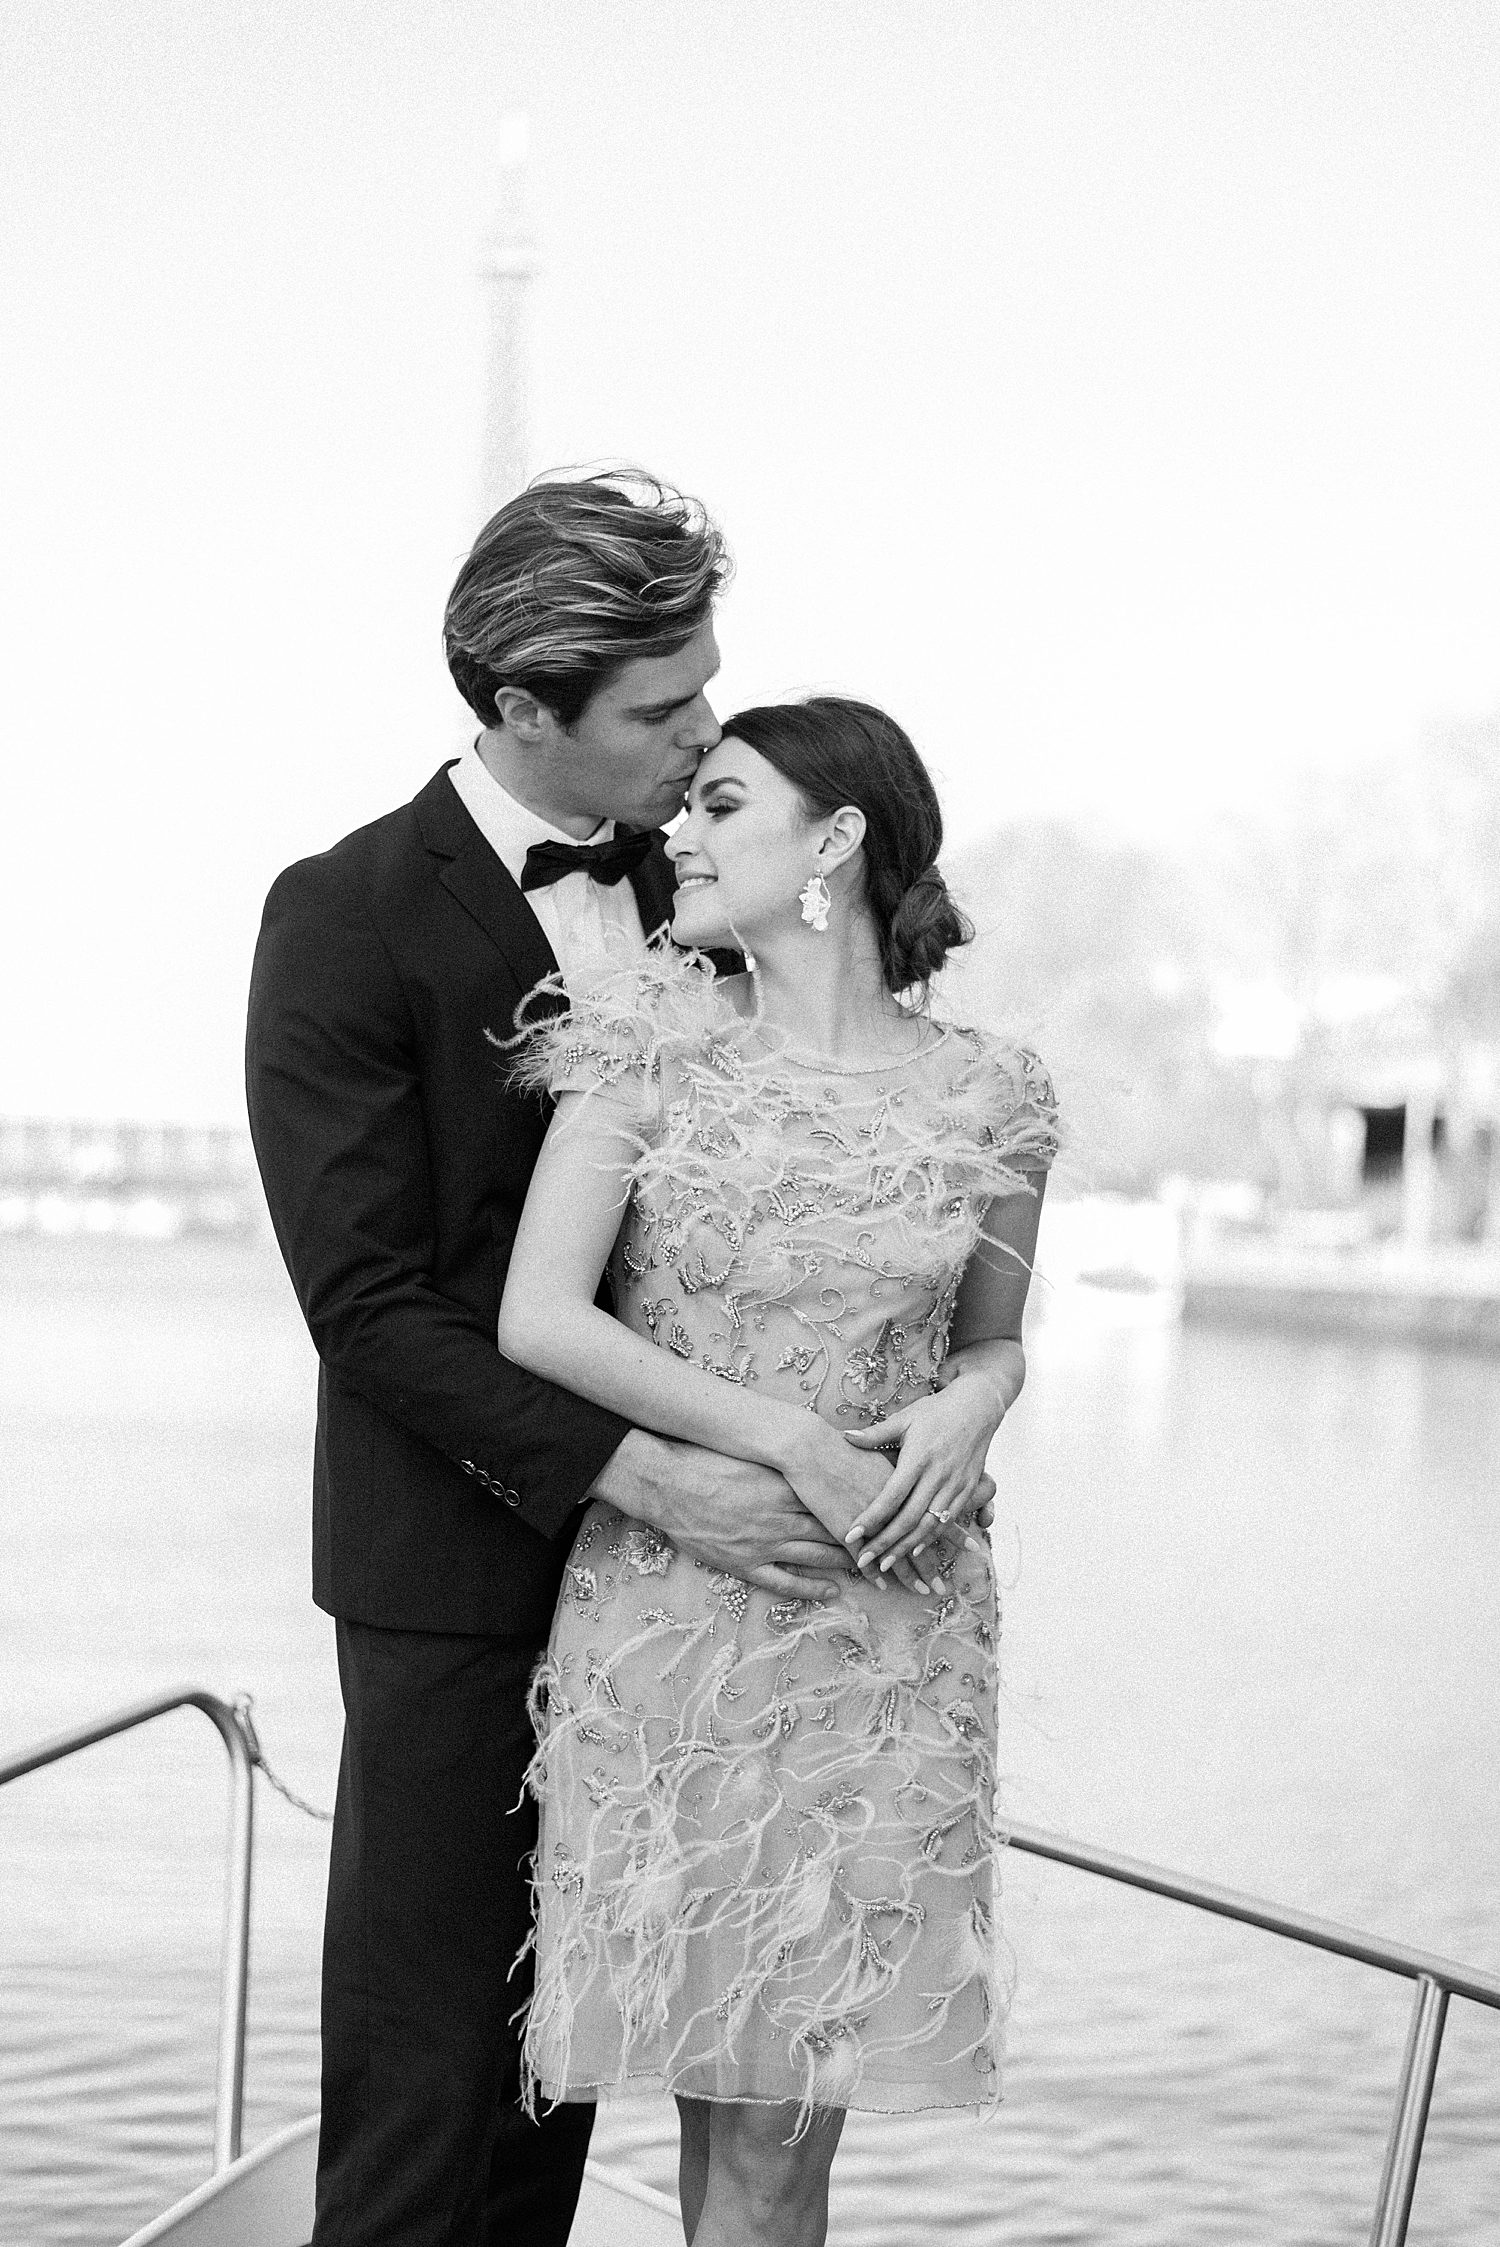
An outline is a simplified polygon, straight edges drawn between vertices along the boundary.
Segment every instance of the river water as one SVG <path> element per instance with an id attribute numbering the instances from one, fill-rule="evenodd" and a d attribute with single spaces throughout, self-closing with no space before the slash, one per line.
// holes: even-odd
<path id="1" fill-rule="evenodd" d="M 1034 1331 L 1029 1385 L 996 1450 L 1006 1614 L 1002 1751 L 1011 1814 L 1500 1969 L 1500 1360 L 1330 1340 L 1178 1331 L 1144 1302 L 1059 1287 Z M 266 1751 L 300 1792 L 331 1801 L 340 1734 L 331 1627 L 307 1598 L 312 1356 L 275 1257 L 262 1247 L 0 1242 L 0 1742 L 12 1746 L 178 1681 L 252 1690 Z M 835 2169 L 833 2235 L 841 2247 L 901 2247 L 926 2238 L 1021 2247 L 1340 2247 L 1367 2237 L 1411 1986 L 1013 1853 L 1005 1908 L 1019 1973 L 1004 2109 L 986 2124 L 856 2118 Z M 113 2243 L 207 2173 L 226 1792 L 218 1740 L 190 1710 L 0 1792 L 0 2238 L 10 2247 Z M 315 2106 L 317 1953 L 327 1833 L 260 1787 L 245 2144 Z M 1500 2017 L 1454 2001 L 1410 2236 L 1427 2247 L 1500 2243 Z M 595 2150 L 653 2183 L 671 2185 L 673 2117 L 654 2101 L 601 2109 Z"/>

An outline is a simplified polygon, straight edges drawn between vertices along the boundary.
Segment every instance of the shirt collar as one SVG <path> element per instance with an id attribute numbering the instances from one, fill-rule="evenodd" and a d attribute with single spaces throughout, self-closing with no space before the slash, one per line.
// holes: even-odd
<path id="1" fill-rule="evenodd" d="M 479 756 L 476 743 L 469 743 L 448 773 L 454 790 L 486 840 L 518 884 L 528 850 L 537 843 L 550 840 L 575 848 L 612 839 L 615 822 L 605 819 L 589 836 L 581 839 L 557 828 L 517 801 L 491 774 Z"/>

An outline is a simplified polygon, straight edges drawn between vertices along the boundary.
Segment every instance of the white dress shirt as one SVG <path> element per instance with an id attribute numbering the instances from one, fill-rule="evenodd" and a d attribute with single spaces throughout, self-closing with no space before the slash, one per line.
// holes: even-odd
<path id="1" fill-rule="evenodd" d="M 645 932 L 628 876 L 611 885 L 598 882 L 581 870 L 525 893 L 525 901 L 544 931 L 565 981 L 645 949 Z M 547 840 L 578 848 L 580 839 L 553 826 L 515 800 L 491 775 L 472 742 L 448 772 L 454 790 L 493 850 L 519 885 L 527 852 L 534 845 Z M 606 819 L 583 841 L 595 845 L 613 838 L 614 822 Z"/>

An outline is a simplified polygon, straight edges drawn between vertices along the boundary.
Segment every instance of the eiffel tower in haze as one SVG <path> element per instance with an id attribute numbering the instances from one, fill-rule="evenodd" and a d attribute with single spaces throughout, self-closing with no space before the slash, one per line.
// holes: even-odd
<path id="1" fill-rule="evenodd" d="M 139 1242 L 168 1241 L 187 1234 L 246 1239 L 269 1231 L 247 1131 L 240 1126 L 192 1126 L 167 1122 L 0 1115 L 0 1238 L 118 1236 Z M 485 367 L 478 485 L 472 531 L 525 486 L 532 471 L 529 411 L 531 293 L 540 264 L 527 195 L 528 122 L 515 114 L 502 120 L 498 133 L 499 189 L 494 217 L 481 245 L 476 271 L 485 302 Z M 457 747 L 473 737 L 474 720 L 465 710 Z"/>
<path id="2" fill-rule="evenodd" d="M 514 114 L 502 120 L 499 134 L 500 188 L 495 215 L 481 248 L 478 271 L 487 306 L 486 360 L 480 476 L 476 528 L 526 485 L 531 473 L 529 401 L 531 345 L 531 296 L 540 261 L 529 213 L 527 166 L 529 137 L 526 117 Z"/>

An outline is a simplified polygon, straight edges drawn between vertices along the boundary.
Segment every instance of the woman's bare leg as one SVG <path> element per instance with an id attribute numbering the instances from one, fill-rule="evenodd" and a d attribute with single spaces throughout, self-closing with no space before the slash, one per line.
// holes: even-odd
<path id="1" fill-rule="evenodd" d="M 824 2247 L 827 2229 L 829 2173 L 845 2118 L 842 2110 L 831 2110 L 818 2117 L 799 2140 L 790 2144 L 797 2113 L 795 2106 L 714 2103 L 709 2111 L 709 2161 L 707 2186 L 691 2247 Z"/>
<path id="2" fill-rule="evenodd" d="M 692 2247 L 701 2214 L 708 2181 L 710 2152 L 710 2106 L 708 2102 L 678 2095 L 677 2100 L 680 2122 L 679 2182 L 680 2207 L 687 2247 Z"/>

